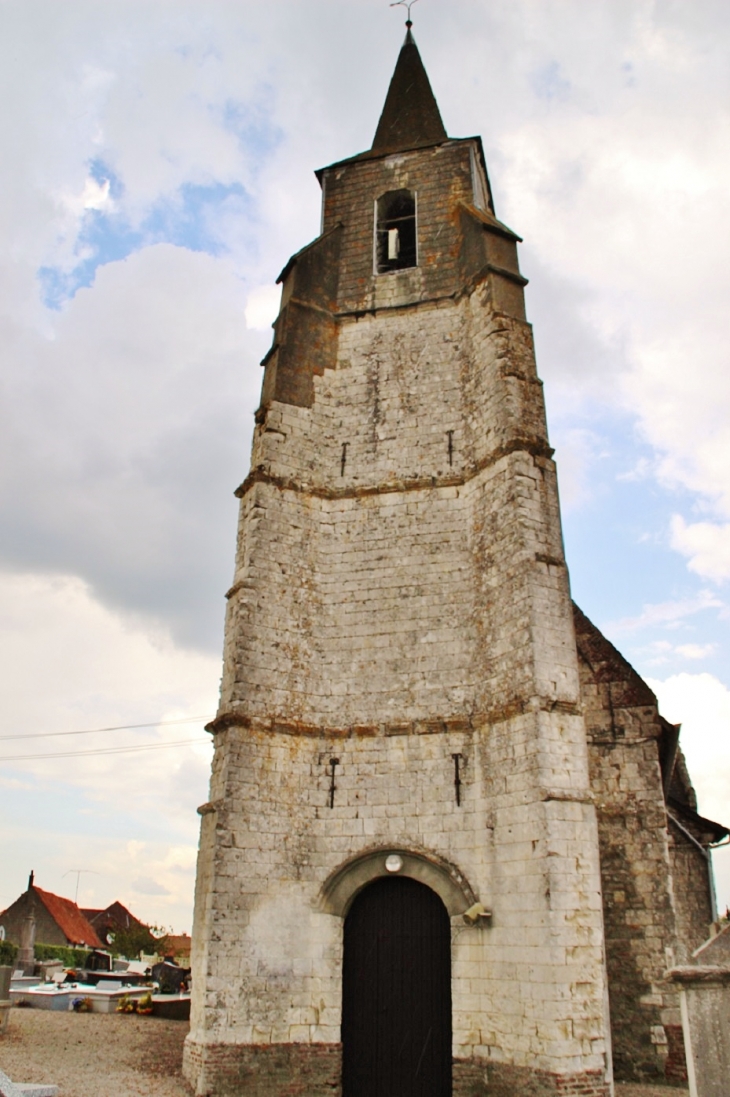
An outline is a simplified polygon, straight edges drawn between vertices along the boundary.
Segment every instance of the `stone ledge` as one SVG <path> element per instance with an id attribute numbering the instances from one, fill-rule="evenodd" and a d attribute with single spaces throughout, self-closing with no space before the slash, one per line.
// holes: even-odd
<path id="1" fill-rule="evenodd" d="M 543 439 L 521 437 L 499 446 L 468 468 L 463 474 L 444 476 L 432 476 L 396 479 L 370 485 L 342 488 L 320 487 L 273 474 L 262 468 L 253 469 L 235 492 L 236 497 L 241 498 L 258 482 L 285 491 L 290 491 L 328 500 L 363 498 L 367 496 L 439 489 L 464 485 L 502 459 L 515 453 L 526 453 L 535 458 L 552 459 L 554 451 Z M 563 564 L 562 560 L 551 558 L 549 562 Z"/>
<path id="2" fill-rule="evenodd" d="M 666 972 L 665 979 L 669 982 L 685 985 L 692 984 L 702 985 L 707 984 L 715 984 L 730 985 L 730 966 L 712 966 L 689 965 L 676 967 Z"/>
<path id="3" fill-rule="evenodd" d="M 386 723 L 339 726 L 314 724 L 275 717 L 254 717 L 234 709 L 222 712 L 206 725 L 206 730 L 215 735 L 230 728 L 324 740 L 339 739 L 356 739 L 365 737 L 470 733 L 522 716 L 537 712 L 558 713 L 568 716 L 580 716 L 582 711 L 576 703 L 543 698 L 532 698 L 528 703 L 518 699 L 498 709 L 466 716 L 457 716 Z M 576 799 L 576 793 L 572 790 L 546 789 L 543 799 Z M 197 810 L 203 814 L 215 808 L 206 804 Z"/>

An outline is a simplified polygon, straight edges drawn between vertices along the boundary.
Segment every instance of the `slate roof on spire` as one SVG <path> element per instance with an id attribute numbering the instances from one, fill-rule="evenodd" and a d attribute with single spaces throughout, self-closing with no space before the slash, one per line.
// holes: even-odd
<path id="1" fill-rule="evenodd" d="M 395 152 L 437 144 L 448 139 L 434 94 L 414 39 L 409 28 L 396 65 L 372 146 L 371 152 Z"/>

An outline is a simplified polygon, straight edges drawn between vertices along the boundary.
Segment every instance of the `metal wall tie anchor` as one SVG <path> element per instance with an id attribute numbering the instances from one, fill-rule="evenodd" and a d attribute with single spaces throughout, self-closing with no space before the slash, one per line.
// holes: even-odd
<path id="1" fill-rule="evenodd" d="M 460 753 L 453 753 L 452 756 L 454 763 L 454 781 L 456 805 L 461 807 L 461 791 L 460 793 L 462 782 L 460 772 L 460 764 L 463 760 L 463 755 Z"/>
<path id="2" fill-rule="evenodd" d="M 331 758 L 329 764 L 331 772 L 330 777 L 329 802 L 329 806 L 332 810 L 334 806 L 334 801 L 336 788 L 335 775 L 336 768 L 339 764 L 339 758 Z"/>

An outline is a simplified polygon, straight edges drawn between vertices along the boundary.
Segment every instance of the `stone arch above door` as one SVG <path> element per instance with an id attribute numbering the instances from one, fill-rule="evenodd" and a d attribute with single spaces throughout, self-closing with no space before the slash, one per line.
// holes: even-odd
<path id="1" fill-rule="evenodd" d="M 477 902 L 477 897 L 466 878 L 454 865 L 437 855 L 395 846 L 384 846 L 367 850 L 349 859 L 332 872 L 323 885 L 320 894 L 320 908 L 328 913 L 344 917 L 356 895 L 370 882 L 380 877 L 399 876 L 409 877 L 430 887 L 442 900 L 450 917 L 461 916 Z M 400 857 L 401 867 L 394 872 L 386 867 L 386 859 Z"/>

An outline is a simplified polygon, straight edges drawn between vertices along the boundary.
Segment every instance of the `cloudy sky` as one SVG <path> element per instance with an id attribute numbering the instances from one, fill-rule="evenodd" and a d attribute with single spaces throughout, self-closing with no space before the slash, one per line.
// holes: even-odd
<path id="1" fill-rule="evenodd" d="M 23 891 L 31 868 L 42 886 L 95 907 L 119 898 L 140 916 L 179 931 L 190 930 L 198 804 L 206 799 L 210 748 L 202 725 L 216 710 L 224 600 L 233 565 L 237 486 L 247 471 L 252 422 L 277 296 L 272 284 L 287 259 L 319 231 L 319 190 L 312 169 L 369 148 L 403 33 L 403 11 L 378 0 L 0 0 L 0 79 L 3 89 L 0 213 L 0 640 L 4 670 L 0 730 L 1 909 Z M 730 297 L 730 9 L 724 0 L 421 0 L 413 9 L 416 36 L 450 135 L 483 134 L 498 215 L 525 238 L 521 256 L 559 470 L 568 556 L 575 599 L 656 689 L 666 717 L 683 725 L 682 738 L 705 814 L 730 823 L 730 337 L 727 302 Z M 730 903 L 728 850 L 716 853 L 720 905 Z"/>

